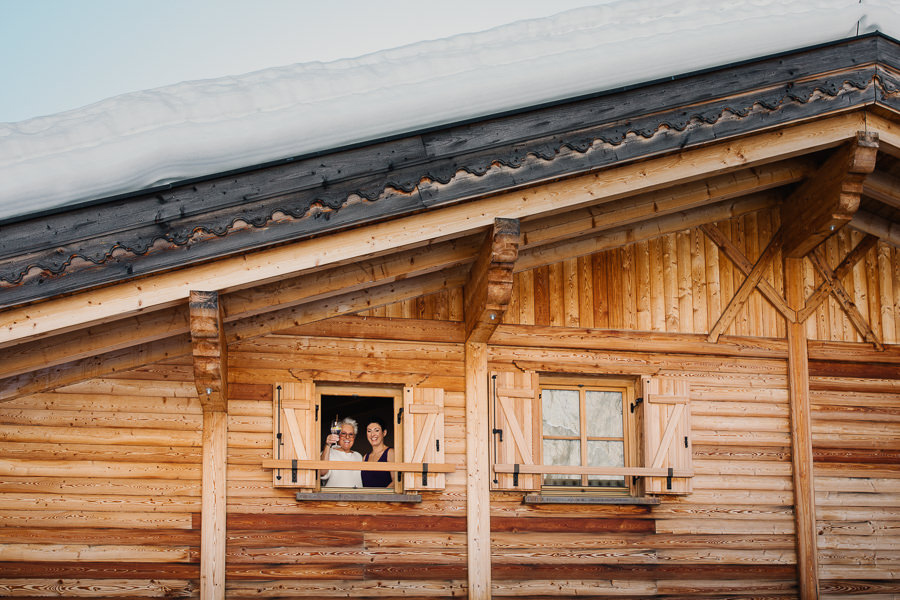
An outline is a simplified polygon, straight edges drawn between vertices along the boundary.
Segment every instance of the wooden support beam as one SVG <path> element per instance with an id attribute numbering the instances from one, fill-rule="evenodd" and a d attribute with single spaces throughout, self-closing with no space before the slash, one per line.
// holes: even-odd
<path id="1" fill-rule="evenodd" d="M 506 312 L 512 294 L 513 284 L 513 268 L 518 257 L 518 247 L 520 242 L 519 221 L 515 219 L 496 219 L 492 229 L 488 234 L 472 267 L 464 292 L 464 305 L 466 337 L 469 342 L 487 342 Z"/>
<path id="2" fill-rule="evenodd" d="M 810 157 L 797 157 L 780 162 L 741 170 L 663 189 L 558 214 L 522 223 L 522 250 L 618 227 L 629 225 L 696 208 L 799 182 L 814 172 L 816 166 Z"/>
<path id="3" fill-rule="evenodd" d="M 728 259 L 746 275 L 751 273 L 753 265 L 735 245 L 724 234 L 720 229 L 713 224 L 704 224 L 699 227 L 706 235 L 725 255 Z M 770 282 L 760 279 L 757 288 L 776 310 L 780 312 L 789 322 L 797 319 L 796 311 L 790 308 L 785 300 Z"/>
<path id="4" fill-rule="evenodd" d="M 881 240 L 894 246 L 900 249 L 900 223 L 895 223 L 866 211 L 858 210 L 851 221 L 850 226 L 858 230 L 881 239 Z"/>
<path id="5" fill-rule="evenodd" d="M 857 245 L 841 262 L 833 272 L 833 278 L 837 280 L 843 279 L 853 268 L 877 243 L 878 239 L 872 235 L 866 235 Z M 802 309 L 797 312 L 797 321 L 802 323 L 806 321 L 824 300 L 829 296 L 830 289 L 828 284 L 824 279 L 817 287 L 813 293 L 806 301 Z"/>
<path id="6" fill-rule="evenodd" d="M 484 435 L 488 432 L 489 406 L 487 344 L 482 342 L 467 342 L 465 346 L 466 402 L 466 470 L 468 599 L 473 600 L 489 600 L 491 596 L 491 546 L 490 523 L 490 461 Z"/>
<path id="7" fill-rule="evenodd" d="M 214 291 L 191 291 L 189 304 L 191 339 L 194 373 L 194 382 L 204 410 L 220 411 L 227 412 L 227 348 L 224 335 L 224 323 L 218 293 Z"/>
<path id="8" fill-rule="evenodd" d="M 385 284 L 375 287 L 330 297 L 313 302 L 276 310 L 226 324 L 226 340 L 230 342 L 248 339 L 329 318 L 369 309 L 463 285 L 469 269 L 466 265 L 450 267 L 445 270 Z"/>
<path id="9" fill-rule="evenodd" d="M 841 282 L 830 268 L 822 254 L 821 248 L 816 248 L 807 256 L 822 278 L 824 283 L 842 308 L 851 322 L 866 342 L 872 343 L 877 350 L 883 351 L 884 347 L 878 336 L 871 328 L 857 308 Z"/>
<path id="10" fill-rule="evenodd" d="M 0 380 L 0 401 L 13 399 L 62 387 L 90 379 L 130 370 L 136 367 L 190 354 L 191 342 L 189 334 L 180 334 L 172 337 L 65 363 L 6 378 Z"/>
<path id="11" fill-rule="evenodd" d="M 787 323 L 788 351 L 788 381 L 790 400 L 792 458 L 797 546 L 797 563 L 800 597 L 804 600 L 814 600 L 818 598 L 818 559 L 816 535 L 815 489 L 814 485 L 808 355 L 805 324 L 801 321 Z M 784 272 L 787 300 L 796 310 L 803 302 L 803 273 L 802 258 L 786 258 Z"/>
<path id="12" fill-rule="evenodd" d="M 479 200 L 478 211 L 473 211 L 467 202 L 368 226 L 365 235 L 353 229 L 161 274 L 9 310 L 0 313 L 0 346 L 109 321 L 140 312 L 183 304 L 192 288 L 201 281 L 212 289 L 233 290 L 294 275 L 326 265 L 346 264 L 360 258 L 423 245 L 434 239 L 452 239 L 471 234 L 493 223 L 494 218 L 518 218 L 576 208 L 659 189 L 666 186 L 698 180 L 711 175 L 776 161 L 834 146 L 865 127 L 865 112 L 855 112 L 704 146 L 683 152 L 628 164 L 523 190 L 514 190 Z"/>
<path id="13" fill-rule="evenodd" d="M 863 194 L 900 210 L 900 178 L 895 177 L 886 173 L 877 171 L 869 174 L 865 179 L 863 183 Z"/>
<path id="14" fill-rule="evenodd" d="M 716 342 L 732 322 L 760 281 L 764 273 L 783 244 L 783 231 L 781 227 L 774 235 L 761 255 L 710 332 L 707 338 L 709 342 Z"/>
<path id="15" fill-rule="evenodd" d="M 709 222 L 722 221 L 778 205 L 782 197 L 778 191 L 767 191 L 737 199 L 692 209 L 630 225 L 597 232 L 592 235 L 532 248 L 520 251 L 514 271 L 518 272 L 532 269 L 536 267 L 620 247 L 637 242 L 653 239 L 668 234 L 699 226 Z"/>
<path id="16" fill-rule="evenodd" d="M 878 146 L 878 134 L 858 132 L 856 138 L 839 149 L 803 184 L 786 200 L 782 207 L 781 221 L 785 229 L 785 257 L 801 258 L 851 220 L 858 208 L 865 178 L 874 170 Z"/>
<path id="17" fill-rule="evenodd" d="M 203 417 L 202 452 L 201 528 L 200 563 L 200 600 L 223 600 L 225 596 L 226 527 L 227 505 L 226 491 L 227 481 L 227 412 L 220 410 L 204 410 Z"/>

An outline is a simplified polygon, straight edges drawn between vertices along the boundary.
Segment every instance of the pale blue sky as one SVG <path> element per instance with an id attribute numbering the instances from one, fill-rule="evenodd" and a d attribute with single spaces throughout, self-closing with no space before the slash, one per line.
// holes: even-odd
<path id="1" fill-rule="evenodd" d="M 576 7 L 599 3 L 595 0 L 327 0 L 323 1 L 271 0 L 0 0 L 0 122 L 13 122 L 75 108 L 119 94 L 185 81 L 239 74 L 263 68 L 316 60 L 326 61 L 465 32 L 477 31 L 514 21 L 545 16 Z"/>

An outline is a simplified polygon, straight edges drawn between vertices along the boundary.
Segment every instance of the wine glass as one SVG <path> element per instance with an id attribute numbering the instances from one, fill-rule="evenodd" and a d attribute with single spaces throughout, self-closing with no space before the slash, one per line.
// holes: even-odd
<path id="1" fill-rule="evenodd" d="M 336 415 L 330 429 L 330 433 L 334 435 L 339 436 L 341 432 L 341 427 L 337 415 Z M 338 445 L 336 443 L 331 446 L 334 447 Z"/>

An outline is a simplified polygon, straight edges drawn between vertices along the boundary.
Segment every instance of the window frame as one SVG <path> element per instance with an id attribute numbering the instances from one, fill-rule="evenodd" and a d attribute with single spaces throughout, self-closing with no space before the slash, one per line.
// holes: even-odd
<path id="1" fill-rule="evenodd" d="M 576 466 L 588 467 L 587 443 L 593 436 L 587 435 L 586 396 L 588 391 L 617 391 L 622 393 L 622 434 L 624 467 L 636 466 L 640 464 L 640 453 L 641 447 L 639 415 L 632 410 L 640 383 L 639 379 L 631 377 L 593 375 L 549 375 L 539 374 L 540 433 L 539 456 L 539 464 L 547 465 L 544 456 L 544 440 L 549 437 L 544 435 L 543 396 L 545 390 L 579 390 L 580 455 L 582 464 Z M 549 485 L 545 483 L 546 479 L 550 472 L 541 477 L 540 489 L 542 494 L 553 495 L 569 495 L 575 493 L 602 496 L 639 496 L 641 491 L 634 477 L 623 476 L 623 486 L 590 486 L 588 482 L 591 475 L 582 474 L 580 485 Z M 573 437 L 549 436 L 550 439 L 576 439 Z"/>
<path id="2" fill-rule="evenodd" d="M 321 415 L 325 414 L 322 396 L 362 396 L 393 399 L 393 405 L 391 425 L 393 432 L 393 438 L 395 458 L 393 462 L 402 462 L 403 444 L 403 427 L 399 424 L 395 424 L 399 412 L 403 405 L 403 386 L 388 384 L 363 384 L 316 382 L 315 393 L 315 402 Z M 354 494 L 367 493 L 383 494 L 388 493 L 403 494 L 402 474 L 393 472 L 394 486 L 383 488 L 330 488 L 337 492 Z M 364 425 L 358 422 L 357 440 L 361 434 L 365 437 Z M 321 476 L 315 491 L 319 492 L 323 489 Z M 319 441 L 319 451 L 324 450 L 321 437 Z"/>

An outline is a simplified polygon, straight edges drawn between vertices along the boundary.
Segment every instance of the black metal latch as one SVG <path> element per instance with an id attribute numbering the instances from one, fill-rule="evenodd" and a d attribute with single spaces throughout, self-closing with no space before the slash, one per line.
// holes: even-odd
<path id="1" fill-rule="evenodd" d="M 503 430 L 501 429 L 495 428 L 492 430 L 492 434 L 499 434 L 499 440 L 502 444 L 503 438 Z"/>
<path id="2" fill-rule="evenodd" d="M 636 407 L 643 402 L 643 397 L 637 397 L 634 402 L 630 404 L 630 413 L 634 413 Z"/>
<path id="3" fill-rule="evenodd" d="M 667 489 L 670 490 L 672 489 L 673 467 L 669 467 L 668 469 L 667 480 Z"/>
<path id="4" fill-rule="evenodd" d="M 514 463 L 513 479 L 513 483 L 514 487 L 518 487 L 519 473 L 519 465 L 517 462 L 515 465 Z"/>
<path id="5" fill-rule="evenodd" d="M 429 463 L 423 463 L 422 480 L 422 486 L 427 486 L 428 464 Z"/>

